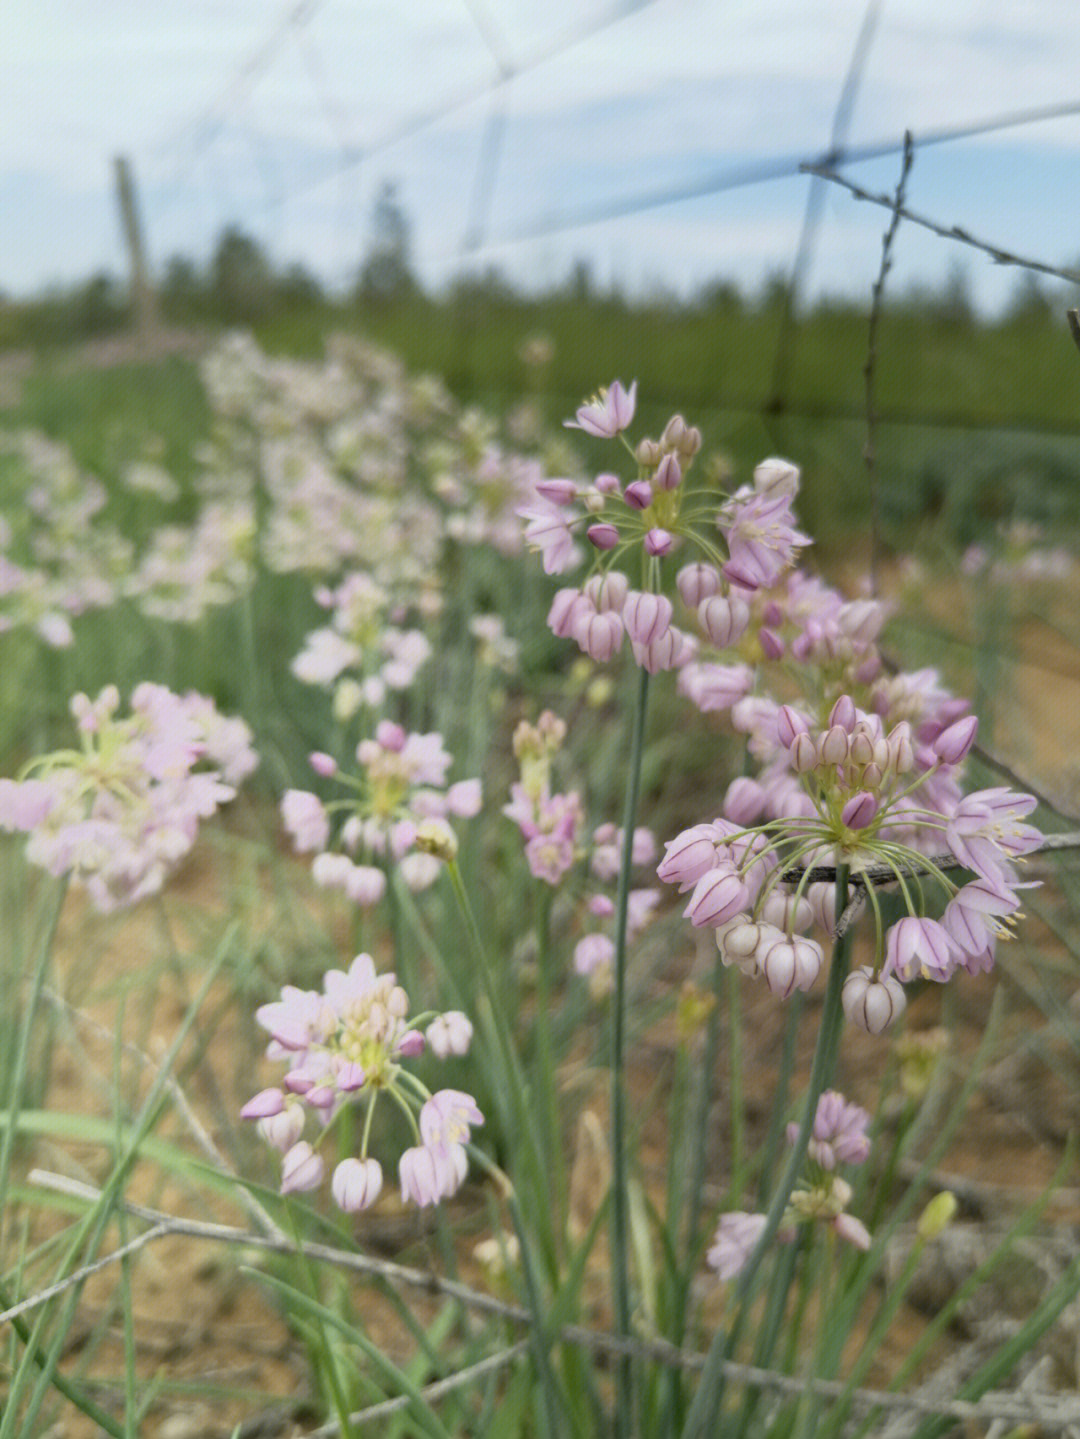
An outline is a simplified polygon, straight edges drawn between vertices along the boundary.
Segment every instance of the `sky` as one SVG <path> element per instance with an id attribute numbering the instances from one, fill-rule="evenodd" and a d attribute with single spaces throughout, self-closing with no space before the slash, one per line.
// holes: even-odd
<path id="1" fill-rule="evenodd" d="M 912 211 L 1022 257 L 1080 269 L 1080 4 L 1068 0 L 470 0 L 5 0 L 0 26 L 0 294 L 25 295 L 127 267 L 114 191 L 114 156 L 127 156 L 135 177 L 147 251 L 156 272 L 177 252 L 204 262 L 225 225 L 240 225 L 281 265 L 297 260 L 335 287 L 353 279 L 370 240 L 374 197 L 391 181 L 411 222 L 414 268 L 429 286 L 492 263 L 524 287 L 558 282 L 582 259 L 600 283 L 688 294 L 714 278 L 752 289 L 791 269 L 802 235 L 807 241 L 804 292 L 866 299 L 879 269 L 887 211 L 798 171 L 800 162 L 842 148 L 841 173 L 875 194 L 894 191 L 905 129 L 917 144 L 906 194 Z M 990 312 L 1008 303 L 1018 272 L 909 222 L 897 234 L 890 286 L 940 285 L 959 266 L 976 302 Z M 1076 287 L 1052 289 L 1075 305 Z"/>

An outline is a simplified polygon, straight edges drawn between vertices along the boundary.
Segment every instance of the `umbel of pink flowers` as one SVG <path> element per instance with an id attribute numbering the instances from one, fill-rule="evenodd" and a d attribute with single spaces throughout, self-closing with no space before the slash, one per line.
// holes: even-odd
<path id="1" fill-rule="evenodd" d="M 116 686 L 108 686 L 93 700 L 81 692 L 70 701 L 79 736 L 79 747 L 61 750 L 30 760 L 18 780 L 0 779 L 0 829 L 28 833 L 27 857 L 57 877 L 68 875 L 84 886 L 97 909 L 109 912 L 156 892 L 194 843 L 200 822 L 236 795 L 235 786 L 258 766 L 248 726 L 240 719 L 221 716 L 211 699 L 195 693 L 180 696 L 160 685 L 143 682 L 133 691 L 129 716 L 119 715 L 120 699 Z"/>
<path id="2" fill-rule="evenodd" d="M 1008 936 L 1020 906 L 1018 862 L 1040 844 L 1042 834 L 1024 821 L 1037 804 L 1034 798 L 997 787 L 963 795 L 959 783 L 978 723 L 969 715 L 915 732 L 905 719 L 888 729 L 879 713 L 861 710 L 846 693 L 836 700 L 824 724 L 816 724 L 796 706 L 758 704 L 758 724 L 771 735 L 761 781 L 736 781 L 728 790 L 724 816 L 692 826 L 667 843 L 658 877 L 690 894 L 685 914 L 695 926 L 713 927 L 723 960 L 751 976 L 760 975 L 779 997 L 812 987 L 823 965 L 822 945 L 805 934 L 815 920 L 828 931 L 835 923 L 832 886 L 808 882 L 813 867 L 846 865 L 852 873 L 873 869 L 896 886 L 907 913 L 886 929 L 875 883 L 865 885 L 876 933 L 876 960 L 847 976 L 842 1000 L 848 1019 L 875 1034 L 887 1028 L 906 1007 L 903 985 L 919 978 L 944 983 L 960 968 L 974 974 L 991 968 L 998 939 Z M 929 877 L 948 898 L 940 917 L 928 915 L 923 879 Z M 968 870 L 972 876 L 958 885 L 947 871 Z"/>
<path id="3" fill-rule="evenodd" d="M 792 506 L 799 484 L 799 471 L 787 461 L 770 458 L 756 468 L 753 483 L 725 498 L 712 484 L 694 482 L 691 469 L 703 443 L 700 432 L 675 414 L 658 439 L 644 438 L 633 448 L 624 440 L 637 471 L 625 486 L 617 474 L 604 471 L 585 487 L 565 477 L 538 481 L 533 502 L 517 511 L 526 521 L 525 539 L 541 553 L 546 573 L 559 575 L 581 563 L 583 539 L 594 558 L 583 583 L 557 591 L 547 622 L 556 635 L 571 638 L 598 663 L 612 659 L 628 638 L 635 662 L 650 672 L 684 667 L 697 657 L 700 638 L 724 650 L 740 641 L 750 620 L 749 596 L 774 584 L 811 540 L 796 527 Z M 637 382 L 626 391 L 617 380 L 566 423 L 598 438 L 620 438 L 634 417 Z M 676 588 L 696 634 L 676 623 L 672 594 Z M 673 584 L 666 582 L 665 568 L 680 560 Z"/>
<path id="4" fill-rule="evenodd" d="M 325 804 L 314 792 L 292 789 L 285 792 L 281 802 L 282 819 L 298 852 L 315 851 L 312 875 L 319 886 L 343 890 L 355 904 L 366 908 L 377 903 L 385 891 L 387 862 L 397 863 L 408 888 L 418 891 L 432 885 L 441 868 L 440 859 L 417 847 L 418 828 L 426 821 L 474 817 L 482 807 L 482 782 L 476 778 L 445 785 L 452 758 L 438 733 L 410 733 L 394 722 L 384 719 L 356 748 L 357 775 L 341 768 L 333 757 L 317 752 L 309 756 L 313 770 L 324 778 L 337 780 L 347 792 L 343 797 Z"/>
<path id="5" fill-rule="evenodd" d="M 519 826 L 523 837 L 525 857 L 534 878 L 553 887 L 562 885 L 571 872 L 587 863 L 589 891 L 585 906 L 589 918 L 588 932 L 575 944 L 574 971 L 587 978 L 593 997 L 600 998 L 611 989 L 615 951 L 614 930 L 615 901 L 611 892 L 620 870 L 625 837 L 622 829 L 610 823 L 601 824 L 587 838 L 584 806 L 577 791 L 561 792 L 552 790 L 552 763 L 566 736 L 568 725 L 551 711 L 543 711 L 535 726 L 524 720 L 516 728 L 512 744 L 520 765 L 520 780 L 511 786 L 511 801 L 502 811 Z M 651 919 L 661 893 L 656 887 L 632 888 L 628 896 L 627 935 L 632 939 Z M 650 829 L 637 827 L 631 839 L 631 861 L 634 866 L 650 865 L 656 857 L 656 841 Z"/>
<path id="6" fill-rule="evenodd" d="M 806 1181 L 793 1191 L 776 1237 L 783 1243 L 793 1242 L 801 1225 L 826 1224 L 849 1243 L 862 1250 L 868 1249 L 872 1239 L 864 1224 L 846 1210 L 853 1197 L 853 1188 L 837 1171 L 837 1167 L 864 1163 L 871 1148 L 868 1134 L 869 1116 L 863 1108 L 850 1103 L 838 1091 L 827 1091 L 820 1096 L 807 1155 Z M 766 1214 L 732 1211 L 721 1215 L 712 1247 L 707 1251 L 707 1261 L 722 1281 L 735 1277 L 745 1266 L 767 1224 Z M 788 1126 L 788 1142 L 795 1143 L 799 1125 Z"/>
<path id="7" fill-rule="evenodd" d="M 484 1122 L 473 1096 L 450 1088 L 431 1093 L 404 1065 L 428 1049 L 440 1058 L 468 1053 L 473 1026 L 461 1011 L 409 1017 L 409 999 L 393 973 L 377 974 L 370 955 L 359 954 L 346 971 L 329 969 L 319 991 L 284 986 L 279 1000 L 262 1006 L 256 1013 L 258 1024 L 270 1034 L 267 1056 L 288 1066 L 280 1084 L 260 1091 L 240 1110 L 243 1117 L 256 1120 L 261 1137 L 282 1154 L 281 1193 L 315 1190 L 322 1184 L 326 1165 L 319 1150 L 334 1122 L 352 1105 L 365 1108 L 359 1152 L 340 1161 L 332 1172 L 331 1191 L 336 1205 L 351 1213 L 374 1204 L 383 1186 L 383 1165 L 368 1152 L 374 1111 L 381 1094 L 388 1094 L 405 1114 L 415 1142 L 401 1153 L 398 1169 L 403 1199 L 424 1207 L 455 1194 L 468 1170 L 466 1146 L 472 1128 Z M 309 1119 L 314 1122 L 314 1142 L 303 1137 Z"/>

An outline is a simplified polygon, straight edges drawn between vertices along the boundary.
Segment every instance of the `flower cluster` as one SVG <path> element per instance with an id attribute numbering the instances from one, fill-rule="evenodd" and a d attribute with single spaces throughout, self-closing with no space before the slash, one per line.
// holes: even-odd
<path id="1" fill-rule="evenodd" d="M 826 1222 L 841 1238 L 863 1250 L 869 1248 L 871 1238 L 863 1223 L 846 1211 L 854 1193 L 850 1184 L 835 1172 L 837 1165 L 863 1164 L 869 1153 L 868 1114 L 835 1091 L 827 1091 L 820 1096 L 807 1155 L 808 1171 L 803 1187 L 793 1190 L 776 1237 L 785 1244 L 794 1241 L 799 1225 Z M 757 1245 L 766 1226 L 766 1214 L 734 1211 L 722 1215 L 706 1260 L 723 1281 L 740 1274 Z M 788 1142 L 795 1143 L 800 1128 L 794 1124 L 788 1128 Z"/>
<path id="2" fill-rule="evenodd" d="M 340 716 L 364 705 L 376 710 L 383 704 L 388 690 L 407 690 L 433 651 L 422 630 L 402 628 L 388 619 L 389 595 L 367 573 L 356 571 L 347 575 L 337 587 L 320 586 L 315 592 L 316 601 L 331 612 L 331 623 L 308 634 L 302 652 L 292 661 L 292 672 L 305 683 L 334 688 L 335 710 Z"/>
<path id="3" fill-rule="evenodd" d="M 383 1167 L 368 1151 L 375 1107 L 381 1093 L 390 1094 L 407 1116 L 415 1142 L 398 1160 L 402 1198 L 423 1207 L 454 1195 L 468 1173 L 466 1146 L 472 1128 L 484 1122 L 473 1096 L 450 1088 L 431 1093 L 402 1063 L 429 1048 L 439 1058 L 468 1053 L 473 1026 L 461 1011 L 408 1017 L 409 999 L 392 973 L 377 974 L 370 955 L 359 954 L 346 971 L 332 969 L 324 975 L 321 991 L 285 986 L 278 1001 L 259 1007 L 255 1019 L 270 1035 L 267 1056 L 288 1066 L 280 1085 L 261 1090 L 241 1110 L 242 1117 L 255 1120 L 261 1137 L 282 1154 L 281 1193 L 309 1191 L 320 1186 L 326 1169 L 319 1147 L 336 1119 L 353 1105 L 365 1106 L 360 1152 L 338 1162 L 330 1182 L 334 1202 L 347 1213 L 366 1209 L 375 1202 L 383 1186 Z M 314 1143 L 302 1137 L 310 1115 L 319 1128 Z"/>
<path id="4" fill-rule="evenodd" d="M 407 885 L 414 891 L 430 887 L 439 873 L 440 861 L 432 845 L 417 845 L 418 832 L 425 823 L 478 815 L 483 801 L 480 779 L 463 780 L 445 787 L 447 770 L 452 762 L 439 734 L 409 733 L 393 721 L 383 720 L 376 727 L 374 736 L 362 740 L 356 748 L 359 776 L 342 771 L 332 757 L 317 752 L 310 757 L 313 769 L 324 778 L 336 778 L 353 792 L 349 796 L 326 804 L 313 792 L 288 789 L 281 800 L 281 816 L 298 852 L 316 851 L 311 874 L 319 886 L 341 889 L 359 906 L 374 906 L 385 892 L 387 863 L 396 862 Z M 342 820 L 336 827 L 336 848 L 329 847 L 335 819 Z"/>
<path id="5" fill-rule="evenodd" d="M 799 479 L 797 468 L 782 460 L 767 460 L 755 470 L 754 482 L 724 500 L 710 484 L 693 485 L 688 477 L 701 447 L 701 433 L 676 414 L 657 439 L 644 438 L 631 451 L 637 466 L 636 477 L 624 486 L 616 474 L 604 472 L 585 488 L 568 478 L 540 480 L 533 503 L 520 509 L 528 542 L 541 552 L 546 573 L 562 573 L 580 559 L 579 535 L 586 540 L 597 557 L 583 585 L 558 590 L 547 621 L 556 636 L 573 638 L 584 652 L 599 663 L 613 658 L 628 637 L 635 661 L 650 672 L 682 668 L 696 661 L 700 639 L 675 623 L 673 600 L 664 592 L 662 560 L 687 549 L 693 558 L 679 569 L 675 585 L 701 636 L 724 650 L 738 643 L 751 617 L 748 600 L 759 588 L 773 586 L 809 539 L 796 528 L 792 505 Z M 567 423 L 601 439 L 621 435 L 634 418 L 636 385 L 626 391 L 617 380 Z M 635 589 L 626 570 L 637 559 L 646 578 L 643 588 Z"/>
<path id="6" fill-rule="evenodd" d="M 103 517 L 108 494 L 99 480 L 82 472 L 67 447 L 35 431 L 26 431 L 0 436 L 0 482 L 6 501 L 0 521 L 0 633 L 22 626 L 32 628 L 45 643 L 57 649 L 73 644 L 72 619 L 86 612 L 111 606 L 118 596 L 121 580 L 132 564 L 132 544 Z"/>
<path id="7" fill-rule="evenodd" d="M 722 818 L 687 829 L 667 844 L 659 878 L 691 893 L 685 913 L 695 925 L 713 926 L 724 960 L 764 979 L 781 996 L 813 985 L 822 964 L 822 946 L 800 934 L 815 920 L 830 929 L 829 888 L 810 884 L 806 877 L 815 865 L 845 865 L 855 874 L 875 868 L 898 886 L 908 913 L 885 930 L 875 882 L 865 886 L 876 920 L 876 962 L 847 977 L 843 1004 L 850 1020 L 877 1034 L 905 1008 L 903 985 L 917 978 L 947 981 L 958 967 L 975 974 L 992 966 L 996 942 L 1020 907 L 1015 862 L 1039 844 L 1040 832 L 1023 822 L 1035 805 L 1035 798 L 997 787 L 962 796 L 959 771 L 975 737 L 977 722 L 961 702 L 939 706 L 934 721 L 914 727 L 904 718 L 887 729 L 880 712 L 862 710 L 844 693 L 821 724 L 796 707 L 758 699 L 752 703 L 764 766 L 760 779 L 738 779 L 728 789 Z M 940 921 L 927 916 L 922 877 L 933 878 L 949 898 Z M 944 847 L 947 867 L 971 870 L 974 877 L 958 887 L 935 856 Z M 793 886 L 784 879 L 792 870 L 801 876 Z"/>
<path id="8" fill-rule="evenodd" d="M 566 737 L 567 724 L 550 711 L 543 712 L 535 726 L 523 720 L 515 730 L 513 746 L 521 768 L 521 779 L 511 786 L 511 801 L 502 812 L 517 823 L 525 839 L 525 856 L 533 877 L 555 887 L 582 861 L 587 859 L 590 892 L 585 904 L 590 930 L 574 946 L 574 971 L 588 978 L 594 997 L 601 997 L 610 987 L 615 946 L 609 930 L 616 911 L 610 888 L 621 870 L 624 832 L 609 822 L 598 827 L 587 842 L 585 810 L 578 791 L 552 792 L 551 778 L 552 761 Z M 660 896 L 655 887 L 630 890 L 628 898 L 627 934 L 631 938 L 649 923 Z M 655 859 L 656 845 L 652 832 L 640 826 L 631 839 L 631 861 L 634 866 L 648 865 Z"/>
<path id="9" fill-rule="evenodd" d="M 69 875 L 84 885 L 97 909 L 110 912 L 160 890 L 166 877 L 194 844 L 200 822 L 235 795 L 235 786 L 258 765 L 246 723 L 220 715 L 211 700 L 195 693 L 179 696 L 162 686 L 143 682 L 132 694 L 130 716 L 119 717 L 120 694 L 108 685 L 95 700 L 78 693 L 70 703 L 80 736 L 80 749 L 64 749 L 30 761 L 19 780 L 0 779 L 0 829 L 29 833 L 27 857 L 56 876 Z"/>

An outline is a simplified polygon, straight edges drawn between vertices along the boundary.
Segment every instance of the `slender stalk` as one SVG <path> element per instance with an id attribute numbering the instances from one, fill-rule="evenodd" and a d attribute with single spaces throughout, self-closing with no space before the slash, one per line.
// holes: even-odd
<path id="1" fill-rule="evenodd" d="M 558 1231 L 562 1234 L 568 1196 L 560 1137 L 560 1113 L 552 1031 L 552 986 L 550 940 L 550 917 L 552 892 L 546 885 L 536 894 L 535 927 L 537 946 L 537 1007 L 535 1031 L 545 1125 L 546 1159 L 553 1177 L 553 1190 L 558 1206 Z"/>
<path id="2" fill-rule="evenodd" d="M 629 1339 L 631 1334 L 628 1227 L 628 1160 L 626 1138 L 625 1085 L 625 1042 L 627 999 L 627 921 L 633 841 L 639 798 L 650 673 L 642 667 L 640 671 L 633 717 L 623 820 L 623 838 L 616 906 L 616 923 L 611 1038 L 612 1198 L 610 1224 L 612 1284 L 616 1337 Z M 621 1355 L 616 1366 L 616 1398 L 615 1433 L 618 1439 L 627 1439 L 634 1433 L 631 1361 L 629 1354 Z"/>
<path id="3" fill-rule="evenodd" d="M 11 1068 L 12 1084 L 8 1107 L 7 1123 L 0 1140 L 0 1196 L 7 1196 L 13 1147 L 18 1130 L 18 1120 L 27 1083 L 29 1051 L 35 1020 L 52 955 L 53 947 L 68 887 L 68 880 L 65 876 L 55 887 L 53 901 L 30 981 L 30 987 L 17 1040 L 15 1057 Z M 0 1241 L 5 1230 L 0 1222 Z"/>
<path id="4" fill-rule="evenodd" d="M 726 1335 L 719 1329 L 712 1343 L 700 1383 L 683 1432 L 683 1439 L 704 1439 L 717 1433 L 725 1386 L 725 1365 L 732 1357 L 747 1317 L 759 1268 L 778 1231 L 806 1154 L 821 1093 L 826 1089 L 834 1069 L 842 1016 L 841 991 L 849 967 L 852 929 L 849 925 L 835 942 L 821 1020 L 800 1127 L 768 1213 L 763 1233 L 740 1275 L 735 1319 Z M 848 866 L 839 865 L 836 878 L 837 915 L 844 914 L 848 900 Z"/>

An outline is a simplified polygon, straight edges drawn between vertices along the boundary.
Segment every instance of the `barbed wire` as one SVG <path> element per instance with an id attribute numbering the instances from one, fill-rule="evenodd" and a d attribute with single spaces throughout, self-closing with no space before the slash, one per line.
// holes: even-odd
<path id="1" fill-rule="evenodd" d="M 895 202 L 894 198 L 883 194 L 871 192 L 837 171 L 830 162 L 806 163 L 802 168 L 804 172 L 840 186 L 850 192 L 855 198 L 894 210 L 899 217 L 928 230 L 942 238 L 957 241 L 989 255 L 996 263 L 1023 268 L 1074 284 L 1080 284 L 1080 271 L 1052 265 L 1029 257 L 1023 257 L 991 242 L 979 239 L 964 227 L 944 224 Z"/>
<path id="2" fill-rule="evenodd" d="M 113 1207 L 152 1226 L 137 1238 L 144 1246 L 167 1235 L 194 1238 L 246 1248 L 299 1256 L 459 1302 L 463 1307 L 517 1324 L 531 1326 L 535 1321 L 531 1310 L 435 1273 L 316 1242 L 294 1240 L 247 1231 L 233 1226 L 185 1218 L 126 1200 Z M 990 1419 L 1019 1423 L 1050 1419 L 1056 1423 L 1080 1422 L 1080 1397 L 1047 1391 L 985 1396 L 973 1401 L 931 1398 L 865 1388 L 849 1389 L 843 1381 L 794 1376 L 734 1361 L 725 1361 L 724 1373 L 735 1382 L 792 1396 L 812 1395 L 826 1399 L 850 1399 L 861 1407 L 970 1421 Z M 612 1356 L 627 1356 L 690 1371 L 704 1368 L 706 1355 L 657 1339 L 625 1337 L 570 1323 L 547 1336 L 552 1343 L 563 1343 Z M 0 1323 L 26 1312 L 130 1252 L 134 1239 L 41 1293 L 0 1314 Z M 36 1168 L 27 1176 L 31 1184 L 96 1204 L 103 1194 L 96 1186 Z M 315 1434 L 328 1436 L 337 1430 L 325 1426 Z M 501 1361 L 510 1363 L 509 1350 L 502 1350 Z M 1079 1257 L 1072 1263 L 1080 1278 Z"/>

